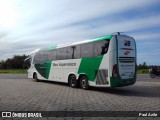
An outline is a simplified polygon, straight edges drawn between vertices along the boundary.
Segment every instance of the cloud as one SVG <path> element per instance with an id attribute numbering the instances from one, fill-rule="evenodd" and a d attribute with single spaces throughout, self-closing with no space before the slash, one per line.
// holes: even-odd
<path id="1" fill-rule="evenodd" d="M 94 19 L 103 16 L 111 15 L 115 13 L 124 11 L 130 9 L 140 7 L 142 7 L 143 2 L 143 6 L 152 5 L 153 3 L 152 1 L 148 0 L 143 0 L 137 1 L 131 0 L 126 2 L 126 0 L 116 1 L 118 0 L 108 1 L 104 0 L 100 2 L 99 0 L 95 0 L 94 2 L 90 0 L 86 1 L 82 0 L 78 2 L 73 1 L 57 2 L 50 0 L 52 1 L 45 1 L 45 4 L 43 0 L 33 1 L 29 1 L 31 0 L 27 1 L 18 2 L 21 2 L 16 6 L 20 9 L 17 9 L 20 16 L 18 21 L 17 23 L 17 27 L 13 30 L 20 32 L 24 31 L 26 32 L 21 34 L 23 34 L 32 33 L 40 30 L 55 29 L 64 27 L 71 24 L 80 22 Z M 35 5 L 36 7 L 38 9 L 35 9 Z"/>
<path id="2" fill-rule="evenodd" d="M 153 42 L 155 40 L 159 39 L 160 37 L 159 31 L 158 33 L 140 33 L 132 34 L 132 37 L 133 35 L 135 39 L 138 40 L 142 40 L 145 41 L 143 40 L 147 41 L 148 41 L 148 40 Z M 146 44 L 146 43 L 147 42 L 143 43 Z"/>
<path id="3" fill-rule="evenodd" d="M 112 1 L 108 0 L 98 1 L 100 0 L 82 0 L 78 1 L 70 0 L 61 0 L 57 1 L 49 0 L 31 0 L 23 1 L 19 0 L 15 0 L 8 4 L 11 6 L 9 11 L 13 11 L 16 17 L 14 24 L 6 28 L 0 24 L 0 33 L 7 33 L 4 35 L 0 36 L 1 47 L 0 50 L 6 52 L 1 52 L 1 56 L 0 59 L 4 59 L 12 55 L 17 54 L 22 54 L 24 53 L 29 54 L 33 50 L 39 48 L 45 47 L 51 44 L 57 44 L 75 42 L 86 39 L 93 38 L 98 36 L 102 36 L 113 32 L 120 31 L 126 32 L 130 35 L 134 37 L 137 41 L 146 40 L 151 38 L 160 39 L 158 32 L 154 33 L 151 31 L 146 33 L 146 29 L 150 29 L 150 27 L 160 26 L 160 21 L 159 23 L 160 16 L 158 11 L 152 11 L 148 13 L 143 13 L 143 10 L 154 6 L 158 4 L 160 0 L 154 0 L 154 2 L 151 0 L 141 0 L 137 1 L 133 0 L 123 0 L 119 1 L 115 0 Z M 139 33 L 138 30 L 142 30 L 144 32 Z M 0 14 L 4 14 L 1 9 Z M 136 11 L 136 15 L 131 12 Z M 131 18 L 127 16 L 133 16 Z M 137 14 L 137 9 L 139 11 Z"/>

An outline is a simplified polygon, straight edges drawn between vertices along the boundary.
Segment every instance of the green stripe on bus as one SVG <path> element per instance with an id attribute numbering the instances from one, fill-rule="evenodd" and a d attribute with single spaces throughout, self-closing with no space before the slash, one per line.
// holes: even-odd
<path id="1" fill-rule="evenodd" d="M 50 46 L 46 48 L 41 49 L 41 51 L 45 51 L 46 50 L 47 51 L 48 49 L 48 51 L 56 49 L 57 45 L 54 45 Z"/>
<path id="2" fill-rule="evenodd" d="M 38 71 L 41 76 L 47 79 L 49 78 L 50 71 L 51 65 L 52 62 L 50 61 L 48 61 L 42 64 L 35 64 L 35 67 L 37 71 Z"/>
<path id="3" fill-rule="evenodd" d="M 114 35 L 110 35 L 106 36 L 93 39 L 91 40 L 96 41 L 108 39 L 111 39 L 113 36 Z"/>
<path id="4" fill-rule="evenodd" d="M 100 56 L 95 58 L 83 58 L 81 61 L 80 66 L 78 70 L 78 73 L 79 75 L 84 74 L 87 76 L 89 81 L 94 81 L 96 77 L 97 71 L 98 70 L 100 65 L 103 58 L 103 55 Z"/>
<path id="5" fill-rule="evenodd" d="M 50 61 L 48 61 L 44 64 L 46 64 L 46 79 L 50 78 L 49 77 L 51 66 L 52 62 Z"/>

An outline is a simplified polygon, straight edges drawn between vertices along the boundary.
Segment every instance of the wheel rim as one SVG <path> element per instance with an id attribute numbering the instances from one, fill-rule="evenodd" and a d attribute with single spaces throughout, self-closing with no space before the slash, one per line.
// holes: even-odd
<path id="1" fill-rule="evenodd" d="M 75 80 L 74 76 L 71 76 L 70 83 L 70 84 L 73 88 L 75 85 Z"/>
<path id="2" fill-rule="evenodd" d="M 35 80 L 38 81 L 37 74 L 35 74 Z"/>
<path id="3" fill-rule="evenodd" d="M 84 78 L 82 81 L 82 87 L 85 88 L 86 88 L 86 80 Z"/>

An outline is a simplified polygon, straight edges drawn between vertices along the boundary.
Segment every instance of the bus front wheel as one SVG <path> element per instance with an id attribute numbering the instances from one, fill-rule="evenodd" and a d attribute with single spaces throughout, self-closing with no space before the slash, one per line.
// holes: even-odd
<path id="1" fill-rule="evenodd" d="M 77 80 L 76 81 L 76 76 L 74 75 L 70 75 L 69 78 L 69 86 L 74 88 L 78 87 Z"/>
<path id="2" fill-rule="evenodd" d="M 90 88 L 89 87 L 88 80 L 86 76 L 82 76 L 80 79 L 80 84 L 81 88 L 86 90 Z"/>
<path id="3" fill-rule="evenodd" d="M 39 80 L 36 73 L 34 73 L 33 77 L 37 83 L 38 81 L 39 83 Z"/>

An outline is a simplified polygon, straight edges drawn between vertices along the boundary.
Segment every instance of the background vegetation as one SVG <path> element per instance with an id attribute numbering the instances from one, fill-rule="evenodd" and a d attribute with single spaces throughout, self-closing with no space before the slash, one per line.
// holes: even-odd
<path id="1" fill-rule="evenodd" d="M 14 56 L 12 57 L 14 58 L 8 58 L 8 59 L 4 61 L 5 60 L 0 61 L 0 73 L 11 73 L 15 74 L 13 73 L 17 74 L 15 73 L 21 74 L 19 73 L 23 74 L 26 73 L 27 69 L 27 67 L 24 63 L 24 60 L 29 56 L 23 55 L 19 56 L 21 55 L 16 55 Z"/>
<path id="2" fill-rule="evenodd" d="M 24 55 L 20 56 L 21 55 L 16 55 L 12 58 L 8 58 L 5 62 L 3 59 L 0 63 L 0 69 L 25 69 L 26 67 L 24 64 L 24 60 L 29 56 Z"/>
<path id="3" fill-rule="evenodd" d="M 153 65 L 147 65 L 146 62 L 142 62 L 144 63 L 142 64 L 137 65 L 137 73 L 140 74 L 149 74 L 149 69 L 152 69 Z M 160 66 L 156 66 L 159 67 L 160 67 Z"/>
<path id="4" fill-rule="evenodd" d="M 0 69 L 0 74 L 5 74 L 3 73 L 8 74 L 26 74 L 27 73 L 27 69 Z"/>

